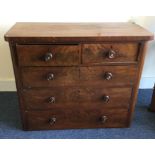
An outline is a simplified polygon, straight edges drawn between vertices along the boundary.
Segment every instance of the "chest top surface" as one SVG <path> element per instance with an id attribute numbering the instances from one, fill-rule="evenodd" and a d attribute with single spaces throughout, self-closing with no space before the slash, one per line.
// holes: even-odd
<path id="1" fill-rule="evenodd" d="M 152 40 L 154 35 L 140 26 L 133 23 L 127 23 L 16 23 L 5 35 L 5 40 L 10 41 L 24 41 L 24 42 L 29 41 L 31 42 L 35 37 L 36 41 L 47 41 L 51 42 L 62 41 L 111 41 L 143 41 Z"/>

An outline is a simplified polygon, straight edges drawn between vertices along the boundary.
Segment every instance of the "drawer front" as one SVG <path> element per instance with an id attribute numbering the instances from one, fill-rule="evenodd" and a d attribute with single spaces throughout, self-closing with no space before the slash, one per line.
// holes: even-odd
<path id="1" fill-rule="evenodd" d="M 78 65 L 79 63 L 79 46 L 77 45 L 17 45 L 17 50 L 18 62 L 20 66 L 63 66 Z"/>
<path id="2" fill-rule="evenodd" d="M 85 63 L 96 63 L 113 62 L 133 62 L 137 61 L 138 53 L 138 44 L 136 43 L 110 43 L 112 44 L 106 43 L 108 44 L 84 44 L 82 50 L 82 62 Z"/>
<path id="3" fill-rule="evenodd" d="M 136 77 L 137 71 L 137 67 L 133 66 L 105 66 L 99 67 L 101 66 L 96 66 L 92 67 L 81 67 L 80 72 L 80 80 L 83 81 L 83 85 L 100 85 L 100 84 L 104 86 L 104 87 L 109 86 L 126 86 L 133 85 Z"/>
<path id="4" fill-rule="evenodd" d="M 62 86 L 75 84 L 78 80 L 79 82 L 79 68 L 77 67 L 45 67 L 47 68 L 41 67 L 31 67 L 27 68 L 23 68 L 21 71 L 21 75 L 24 88 L 25 87 L 47 87 Z"/>
<path id="5" fill-rule="evenodd" d="M 127 127 L 128 111 L 123 109 L 118 110 L 114 109 L 106 111 L 105 111 L 101 109 L 88 109 L 90 108 L 80 110 L 78 109 L 71 109 L 65 108 L 67 109 L 62 109 L 58 108 L 60 109 L 56 109 L 48 111 L 28 111 L 26 112 L 28 129 L 31 130 L 51 129 L 80 128 L 93 128 L 112 127 Z"/>
<path id="6" fill-rule="evenodd" d="M 45 110 L 53 108 L 63 108 L 65 109 L 70 107 L 77 108 L 81 108 L 81 109 L 89 107 L 97 107 L 103 109 L 114 108 L 116 109 L 123 108 L 125 109 L 129 107 L 129 104 L 132 91 L 132 88 L 110 88 L 106 89 L 102 87 L 93 87 L 87 86 L 89 87 L 68 87 L 64 88 L 62 87 L 58 87 L 51 89 L 40 89 L 34 90 L 36 89 L 27 90 L 23 91 L 23 96 L 26 108 L 27 109 L 34 109 Z"/>
<path id="7" fill-rule="evenodd" d="M 47 67 L 45 68 L 41 67 L 37 68 L 33 67 L 29 68 L 24 68 L 21 70 L 21 74 L 23 85 L 23 86 L 27 88 L 36 87 L 52 87 L 61 86 L 78 85 L 80 86 L 97 85 L 112 86 L 126 86 L 133 85 L 135 78 L 136 78 L 137 68 L 133 66 L 105 66 L 99 67 L 101 66 L 97 66 L 93 67 L 79 67 L 81 68 L 75 67 Z"/>

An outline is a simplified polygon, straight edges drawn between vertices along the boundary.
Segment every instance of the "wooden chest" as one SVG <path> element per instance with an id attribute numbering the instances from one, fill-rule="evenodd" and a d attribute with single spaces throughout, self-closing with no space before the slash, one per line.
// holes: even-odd
<path id="1" fill-rule="evenodd" d="M 5 34 L 5 40 L 9 42 L 13 63 L 20 108 L 24 130 L 60 129 L 81 128 L 128 127 L 131 122 L 134 110 L 138 89 L 141 74 L 146 50 L 147 41 L 153 39 L 153 35 L 138 25 L 131 23 L 17 23 Z"/>

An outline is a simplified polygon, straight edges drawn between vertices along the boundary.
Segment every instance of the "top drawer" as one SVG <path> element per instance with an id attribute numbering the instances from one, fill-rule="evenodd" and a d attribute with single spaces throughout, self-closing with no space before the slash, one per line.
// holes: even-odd
<path id="1" fill-rule="evenodd" d="M 17 45 L 17 50 L 18 62 L 20 66 L 67 66 L 78 65 L 79 63 L 79 49 L 80 49 L 78 45 Z"/>
<path id="2" fill-rule="evenodd" d="M 84 44 L 82 50 L 83 54 L 82 55 L 82 62 L 85 63 L 96 63 L 113 62 L 133 62 L 137 61 L 138 53 L 138 44 L 136 43 L 106 43 L 102 44 Z"/>

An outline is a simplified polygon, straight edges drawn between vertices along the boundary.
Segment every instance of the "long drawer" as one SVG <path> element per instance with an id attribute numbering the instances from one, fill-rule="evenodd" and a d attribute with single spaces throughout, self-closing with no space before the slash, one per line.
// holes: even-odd
<path id="1" fill-rule="evenodd" d="M 45 67 L 47 68 L 41 67 L 27 67 L 22 69 L 21 72 L 22 82 L 24 87 L 48 87 L 63 86 L 76 85 L 85 86 L 90 85 L 94 85 L 115 86 L 130 86 L 134 83 L 137 72 L 137 67 L 133 66 L 95 66 L 93 67 Z"/>
<path id="2" fill-rule="evenodd" d="M 102 109 L 115 108 L 117 109 L 122 108 L 127 108 L 129 107 L 130 99 L 132 91 L 132 88 L 109 88 L 107 89 L 103 87 L 93 87 L 89 86 L 87 87 L 58 87 L 51 89 L 32 89 L 23 91 L 23 97 L 26 109 L 30 109 L 30 110 L 34 109 L 45 110 L 54 108 L 58 108 L 65 109 L 71 107 L 76 109 L 77 108 L 82 107 L 80 108 L 97 107 Z"/>
<path id="3" fill-rule="evenodd" d="M 89 109 L 91 108 L 84 109 L 68 109 L 70 108 L 62 109 L 59 108 L 57 109 L 45 111 L 27 111 L 25 112 L 27 117 L 27 129 L 30 130 L 52 129 L 56 129 L 81 128 L 93 128 L 112 127 L 127 127 L 128 121 L 128 110 L 124 109 L 118 109 L 120 110 L 113 109 L 109 110 L 97 109 Z"/>

